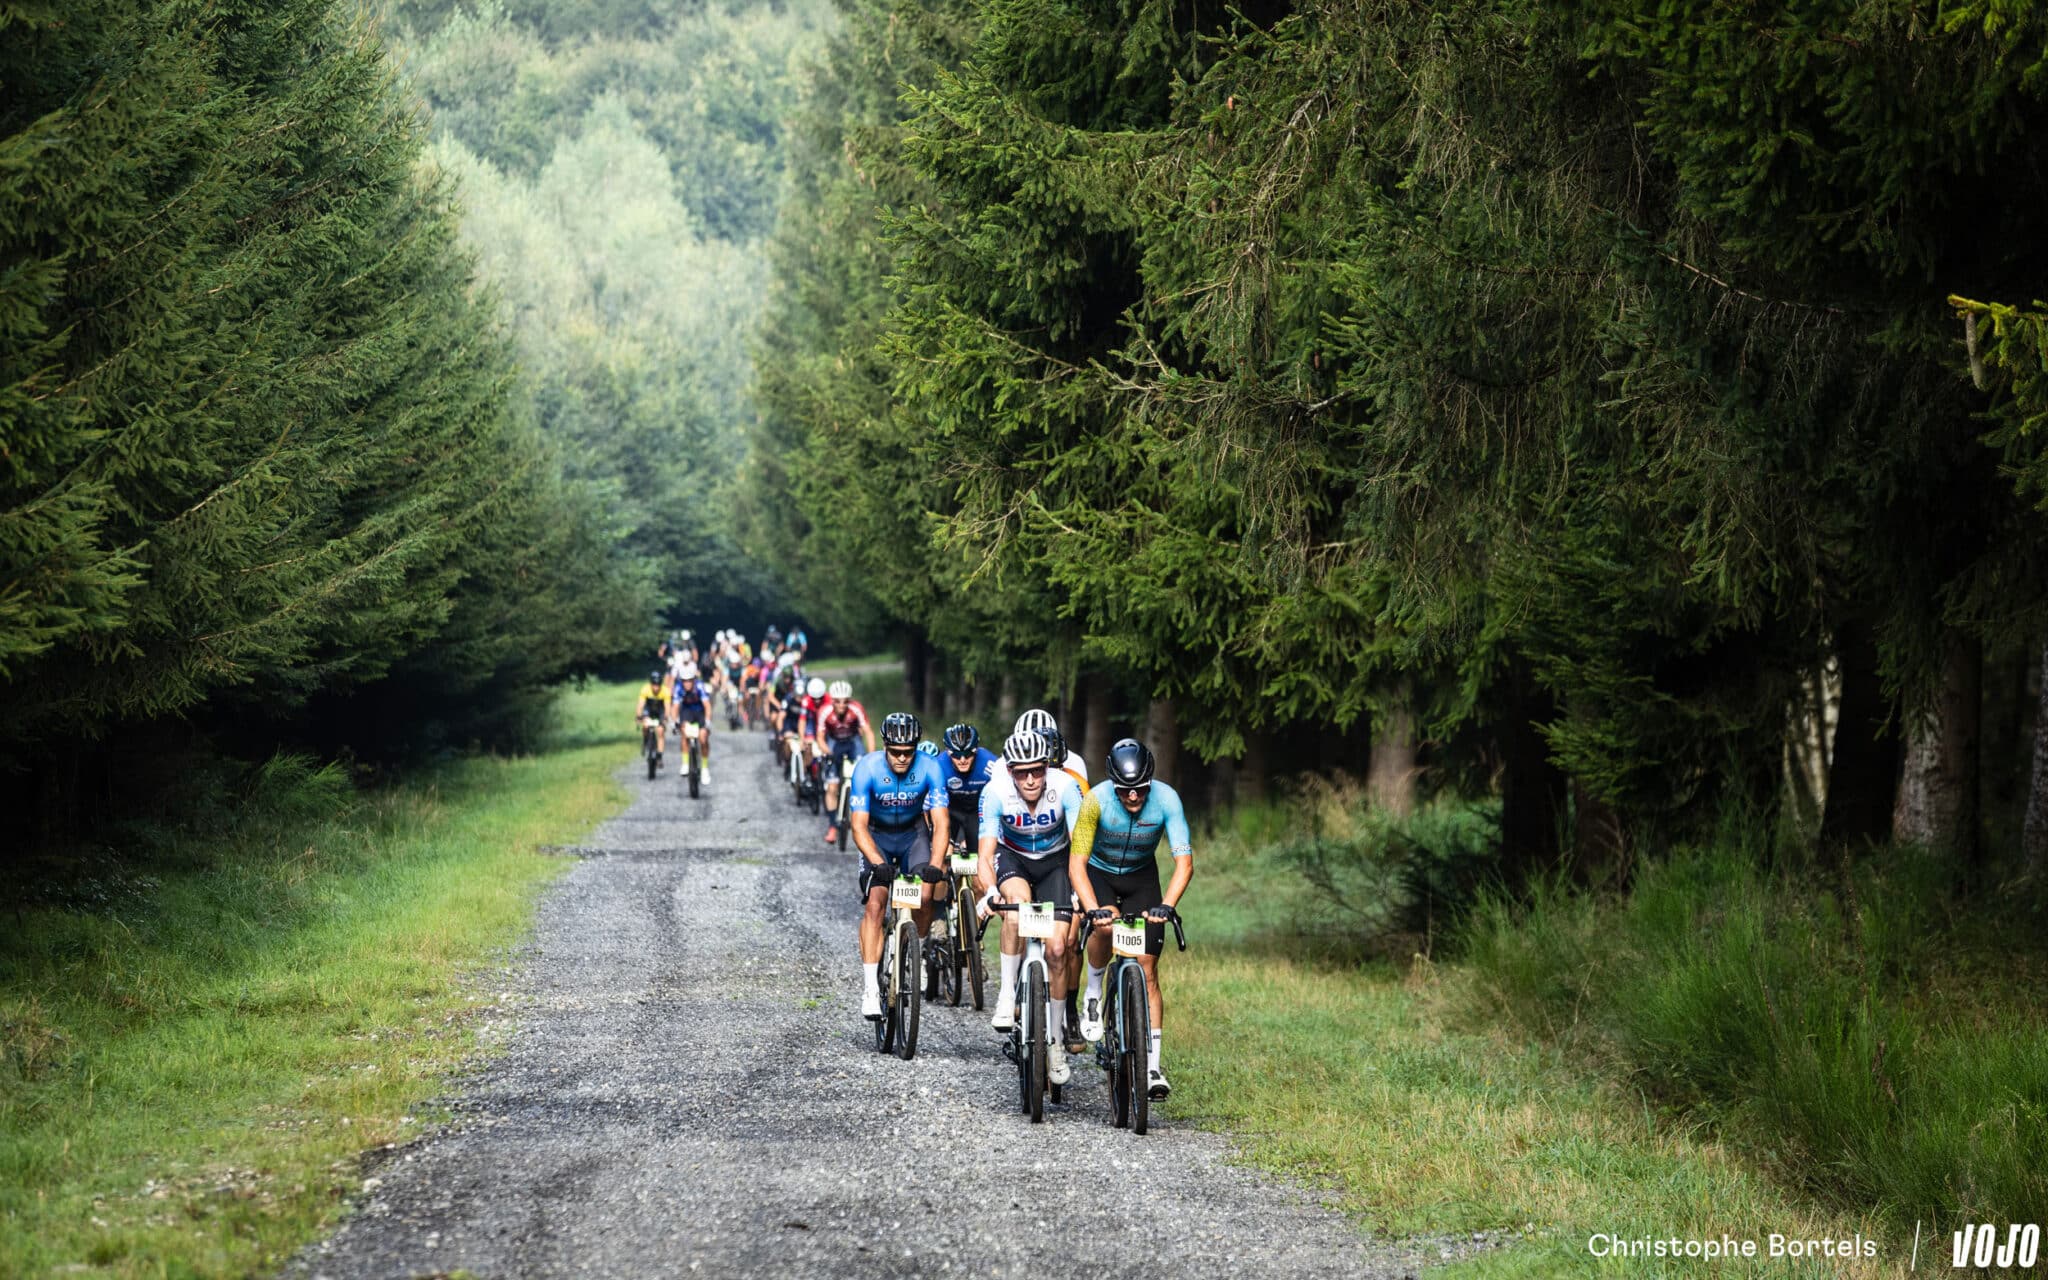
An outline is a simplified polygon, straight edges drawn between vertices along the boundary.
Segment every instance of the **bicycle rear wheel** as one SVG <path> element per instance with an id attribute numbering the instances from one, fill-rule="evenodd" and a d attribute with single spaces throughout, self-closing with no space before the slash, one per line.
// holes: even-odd
<path id="1" fill-rule="evenodd" d="M 906 918 L 899 921 L 896 931 L 896 998 L 899 1014 L 897 1033 L 898 1052 L 901 1058 L 907 1061 L 913 1058 L 916 1051 L 923 990 L 920 971 L 922 953 L 914 921 Z"/>
<path id="2" fill-rule="evenodd" d="M 894 942 L 892 937 L 886 939 L 879 971 L 882 990 L 882 1016 L 873 1023 L 877 1052 L 884 1054 L 892 1053 L 897 1026 L 897 1009 L 893 987 L 894 965 L 890 950 Z"/>
<path id="3" fill-rule="evenodd" d="M 985 1006 L 986 968 L 975 915 L 967 890 L 972 886 L 963 879 L 956 881 L 955 892 L 959 905 L 960 937 L 967 964 L 967 971 L 963 978 L 971 990 L 973 1010 L 982 1011 Z"/>
<path id="4" fill-rule="evenodd" d="M 1140 966 L 1134 962 L 1125 964 L 1119 982 L 1120 1019 L 1123 1030 L 1120 1050 L 1129 1098 L 1130 1127 L 1135 1134 L 1146 1134 L 1149 1120 L 1149 1005 L 1144 974 Z"/>
<path id="5" fill-rule="evenodd" d="M 688 791 L 691 798 L 699 797 L 700 775 L 700 757 L 698 743 L 694 738 L 689 745 L 688 760 Z"/>
<path id="6" fill-rule="evenodd" d="M 655 778 L 657 770 L 656 756 L 653 733 L 652 729 L 643 729 L 643 753 L 646 763 L 647 777 L 650 781 Z"/>

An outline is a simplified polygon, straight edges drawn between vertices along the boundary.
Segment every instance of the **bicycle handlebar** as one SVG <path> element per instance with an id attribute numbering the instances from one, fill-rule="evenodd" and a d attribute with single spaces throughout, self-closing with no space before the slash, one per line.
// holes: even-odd
<path id="1" fill-rule="evenodd" d="M 1188 949 L 1181 917 L 1175 908 L 1161 904 L 1168 913 L 1168 920 L 1173 926 L 1178 949 L 1183 952 Z M 1080 945 L 1085 947 L 1089 934 L 1098 927 L 1093 913 L 1084 911 L 1079 913 L 1083 916 L 1084 922 L 1079 941 Z M 1137 916 L 1124 918 L 1149 924 L 1153 922 L 1144 913 Z M 1097 907 L 1096 911 L 1109 911 L 1111 920 L 1116 919 L 1114 909 Z"/>

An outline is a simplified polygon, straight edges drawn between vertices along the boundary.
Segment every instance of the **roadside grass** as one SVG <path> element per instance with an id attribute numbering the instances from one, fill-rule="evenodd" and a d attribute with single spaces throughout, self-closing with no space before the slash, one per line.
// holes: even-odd
<path id="1" fill-rule="evenodd" d="M 21 912 L 0 938 L 0 1275 L 239 1276 L 274 1266 L 332 1222 L 361 1173 L 360 1153 L 413 1136 L 447 1072 L 472 1059 L 498 995 L 489 973 L 529 924 L 537 890 L 567 864 L 535 853 L 540 844 L 571 843 L 624 801 L 612 771 L 631 751 L 628 687 L 589 687 L 561 698 L 556 745 L 532 757 L 465 760 L 404 784 L 357 794 L 339 770 L 289 758 L 271 762 L 211 829 L 136 832 L 141 851 L 123 860 L 139 884 L 94 913 L 40 906 Z"/>
<path id="2" fill-rule="evenodd" d="M 1815 1203 L 1750 1155 L 1514 1020 L 1493 1015 L 1487 975 L 1473 966 L 1416 959 L 1405 965 L 1370 958 L 1307 884 L 1268 856 L 1273 839 L 1303 822 L 1299 801 L 1231 815 L 1197 841 L 1197 877 L 1184 903 L 1191 949 L 1166 961 L 1168 1007 L 1165 1055 L 1176 1086 L 1170 1113 L 1232 1133 L 1245 1160 L 1308 1180 L 1373 1232 L 1412 1243 L 1427 1262 L 1477 1231 L 1508 1243 L 1451 1265 L 1442 1274 L 1462 1276 L 1667 1275 L 1872 1276 L 1906 1274 L 1912 1232 L 1871 1207 L 1861 1211 Z M 1595 1231 L 1630 1239 L 1753 1239 L 1756 1260 L 1596 1259 L 1587 1249 Z M 1875 1239 L 1877 1259 L 1768 1257 L 1771 1234 L 1796 1239 Z M 1934 1257 L 1932 1237 L 1922 1242 L 1923 1262 Z M 1344 804 L 1336 794 L 1307 803 Z"/>
<path id="3" fill-rule="evenodd" d="M 881 677 L 894 683 L 900 688 L 902 658 L 898 654 L 885 652 L 862 656 L 842 657 L 818 660 L 805 663 L 805 669 L 808 673 L 830 678 L 852 669 L 876 669 L 887 666 L 889 670 Z"/>

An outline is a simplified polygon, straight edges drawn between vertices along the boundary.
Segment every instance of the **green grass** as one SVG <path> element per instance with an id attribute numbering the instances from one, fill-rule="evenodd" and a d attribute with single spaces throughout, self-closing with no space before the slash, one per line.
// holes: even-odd
<path id="1" fill-rule="evenodd" d="M 287 760 L 270 765 L 210 830 L 153 833 L 146 873 L 92 914 L 47 907 L 22 912 L 0 940 L 0 1275 L 231 1276 L 273 1266 L 332 1222 L 361 1173 L 360 1153 L 415 1134 L 446 1073 L 479 1051 L 478 1027 L 498 997 L 491 968 L 528 926 L 537 889 L 566 866 L 536 846 L 572 842 L 624 802 L 611 771 L 632 749 L 624 686 L 591 688 L 564 696 L 557 747 L 529 758 L 469 760 L 409 784 L 356 795 L 339 772 Z"/>
<path id="2" fill-rule="evenodd" d="M 1913 1230 L 1870 1202 L 1854 1209 L 1803 1194 L 1757 1153 L 1648 1099 L 1630 1078 L 1601 1070 L 1551 1037 L 1514 1019 L 1484 1014 L 1491 990 L 1486 972 L 1468 964 L 1374 961 L 1270 847 L 1307 823 L 1303 804 L 1234 815 L 1197 841 L 1197 878 L 1184 905 L 1192 945 L 1163 964 L 1168 1000 L 1166 1054 L 1176 1085 L 1172 1113 L 1237 1134 L 1243 1158 L 1323 1187 L 1367 1228 L 1387 1237 L 1420 1241 L 1425 1257 L 1435 1257 L 1430 1237 L 1478 1231 L 1511 1233 L 1508 1246 L 1456 1264 L 1447 1274 L 1495 1277 L 1578 1275 L 1883 1275 L 1904 1273 Z M 1859 1234 L 1880 1242 L 1877 1262 L 1595 1260 L 1586 1241 L 1596 1230 L 1629 1237 L 1753 1238 L 1764 1253 L 1771 1235 L 1841 1239 Z M 1325 814 L 1325 827 L 1344 835 L 1342 814 Z"/>

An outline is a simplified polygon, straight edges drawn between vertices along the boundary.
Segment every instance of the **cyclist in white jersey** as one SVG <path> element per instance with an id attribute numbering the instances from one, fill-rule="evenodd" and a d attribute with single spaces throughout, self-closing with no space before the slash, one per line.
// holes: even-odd
<path id="1" fill-rule="evenodd" d="M 1058 763 L 1059 769 L 1073 778 L 1085 794 L 1089 791 L 1087 768 L 1082 757 L 1070 749 L 1052 714 L 1043 708 L 1030 708 L 1020 714 L 1013 727 L 1013 733 L 1034 732 L 1042 734 L 1050 745 L 1050 759 Z M 1081 958 L 1076 947 L 1068 955 L 1065 979 L 1066 1031 L 1063 1047 L 1070 1053 L 1085 1052 L 1089 1045 L 1081 1036 L 1081 1015 L 1076 1003 L 1081 984 Z"/>
<path id="2" fill-rule="evenodd" d="M 979 881 L 984 893 L 997 890 L 1009 902 L 1048 901 L 1070 907 L 1075 901 L 1068 876 L 1067 853 L 1084 806 L 1093 802 L 1064 771 L 1050 767 L 1051 746 L 1041 733 L 1014 733 L 1004 745 L 1004 768 L 982 791 L 979 813 Z M 1011 913 L 1003 914 L 997 1006 L 990 1025 L 998 1031 L 1010 1030 L 1016 1017 L 1014 990 L 1024 950 Z M 1067 993 L 1067 958 L 1076 926 L 1071 923 L 1046 942 L 1049 976 L 1047 1026 L 1056 1026 L 1055 1011 L 1063 1011 Z M 1063 1053 L 1050 1064 L 1049 1079 L 1063 1085 L 1070 1073 Z"/>

